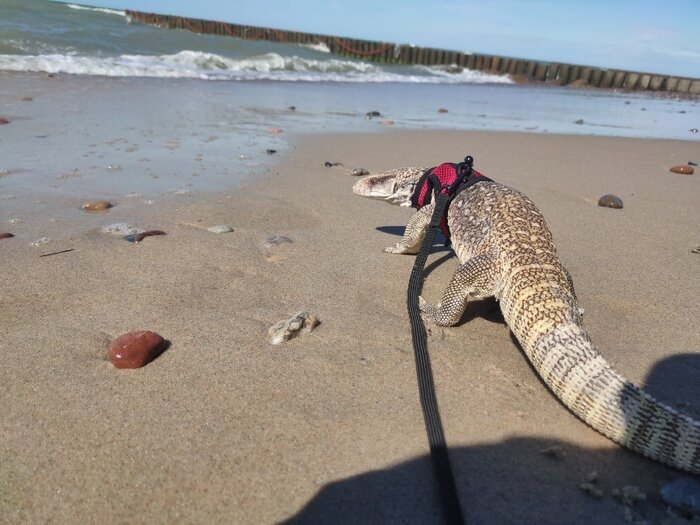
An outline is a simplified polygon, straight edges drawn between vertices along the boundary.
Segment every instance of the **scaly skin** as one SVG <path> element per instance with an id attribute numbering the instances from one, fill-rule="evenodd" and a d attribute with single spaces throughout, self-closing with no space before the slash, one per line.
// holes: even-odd
<path id="1" fill-rule="evenodd" d="M 459 193 L 449 207 L 448 217 L 452 246 L 461 262 L 439 304 L 433 305 L 421 301 L 421 309 L 426 320 L 442 326 L 453 326 L 461 318 L 469 297 L 482 298 L 495 297 L 499 302 L 504 318 L 536 370 L 555 394 L 571 411 L 597 431 L 616 442 L 647 457 L 695 474 L 700 474 L 700 423 L 660 402 L 613 370 L 593 343 L 584 328 L 570 276 L 560 262 L 549 230 L 541 213 L 529 199 L 518 191 L 495 182 L 486 181 L 478 183 Z M 410 195 L 424 168 L 406 168 L 363 178 L 352 188 L 356 194 L 385 200 L 394 204 L 411 205 L 404 195 Z M 393 253 L 417 253 L 429 224 L 433 208 L 432 203 L 415 213 L 409 221 L 403 240 L 385 251 Z"/>

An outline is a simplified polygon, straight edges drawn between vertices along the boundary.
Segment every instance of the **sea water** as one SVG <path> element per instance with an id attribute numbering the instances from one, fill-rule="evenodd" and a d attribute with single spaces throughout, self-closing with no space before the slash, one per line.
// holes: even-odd
<path id="1" fill-rule="evenodd" d="M 298 133 L 381 132 L 390 129 L 422 129 L 509 131 L 699 140 L 700 108 L 696 99 L 647 94 L 514 83 L 510 77 L 466 70 L 453 74 L 443 67 L 376 64 L 333 55 L 322 45 L 309 46 L 246 40 L 148 26 L 132 21 L 123 11 L 36 0 L 0 0 L 0 116 L 11 120 L 9 125 L 0 126 L 0 221 L 17 220 L 56 196 L 75 200 L 102 197 L 148 205 L 168 196 L 185 198 L 198 192 L 229 190 L 250 173 L 263 171 L 275 161 L 270 151 L 284 152 L 290 137 Z M 329 151 L 318 161 L 335 160 Z M 379 117 L 367 118 L 368 112 L 379 112 Z"/>

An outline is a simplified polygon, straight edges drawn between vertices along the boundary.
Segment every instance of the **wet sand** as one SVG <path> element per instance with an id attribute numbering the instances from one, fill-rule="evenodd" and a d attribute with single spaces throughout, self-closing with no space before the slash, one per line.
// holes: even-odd
<path id="1" fill-rule="evenodd" d="M 352 195 L 355 178 L 322 164 L 328 160 L 371 170 L 457 161 L 470 152 L 483 174 L 524 191 L 544 211 L 565 265 L 573 276 L 588 330 L 609 361 L 623 374 L 667 402 L 700 418 L 700 342 L 697 273 L 700 256 L 690 252 L 698 243 L 699 177 L 670 174 L 669 167 L 697 159 L 697 142 L 479 132 L 390 132 L 297 137 L 275 168 L 258 172 L 240 189 L 144 207 L 133 212 L 138 226 L 168 232 L 134 245 L 99 231 L 102 224 L 130 219 L 117 206 L 104 215 L 88 215 L 70 234 L 42 247 L 29 247 L 34 232 L 22 232 L 22 224 L 1 223 L 17 237 L 0 240 L 0 436 L 0 523 L 439 523 L 440 512 L 418 398 L 404 294 L 413 257 L 384 254 L 381 249 L 395 242 L 412 212 Z M 458 327 L 432 330 L 429 344 L 440 406 L 463 507 L 469 523 L 624 523 L 626 511 L 658 523 L 684 522 L 668 514 L 658 495 L 659 486 L 681 474 L 620 449 L 572 416 L 534 374 L 491 301 L 474 301 Z M 155 330 L 171 343 L 157 360 L 139 370 L 118 370 L 105 358 L 109 341 L 130 330 Z M 268 327 L 306 307 L 322 322 L 313 333 L 273 347 L 267 340 Z M 438 248 L 429 260 L 423 296 L 436 301 L 458 263 L 447 251 Z M 649 497 L 627 511 L 611 494 L 612 488 L 637 484 Z M 577 486 L 594 470 L 605 497 L 594 499 Z M 608 192 L 623 198 L 623 210 L 598 208 L 597 199 Z M 294 242 L 263 248 L 266 237 L 286 235 Z M 206 226 L 230 224 L 235 232 L 213 235 Z M 40 258 L 41 254 L 69 249 L 73 251 Z M 562 453 L 542 452 L 555 445 Z"/>

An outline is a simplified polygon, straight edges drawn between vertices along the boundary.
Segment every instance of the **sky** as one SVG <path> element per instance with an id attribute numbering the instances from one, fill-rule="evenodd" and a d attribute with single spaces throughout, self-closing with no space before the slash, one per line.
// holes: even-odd
<path id="1" fill-rule="evenodd" d="M 77 0 L 81 4 L 122 9 L 130 9 L 274 28 L 383 41 L 513 57 L 700 78 L 700 0 L 536 0 L 259 0 L 255 1 L 193 0 Z"/>

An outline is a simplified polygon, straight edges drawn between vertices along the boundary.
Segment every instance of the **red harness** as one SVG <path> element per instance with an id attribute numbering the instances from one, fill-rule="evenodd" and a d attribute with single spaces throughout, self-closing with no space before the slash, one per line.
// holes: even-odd
<path id="1" fill-rule="evenodd" d="M 491 180 L 472 168 L 473 158 L 468 156 L 463 163 L 456 164 L 452 163 L 445 163 L 433 168 L 428 169 L 421 177 L 418 182 L 411 199 L 412 206 L 419 209 L 431 202 L 433 191 L 452 196 L 451 197 L 440 220 L 440 227 L 442 232 L 449 241 L 450 233 L 447 221 L 447 213 L 451 202 L 458 193 L 477 183 Z"/>

